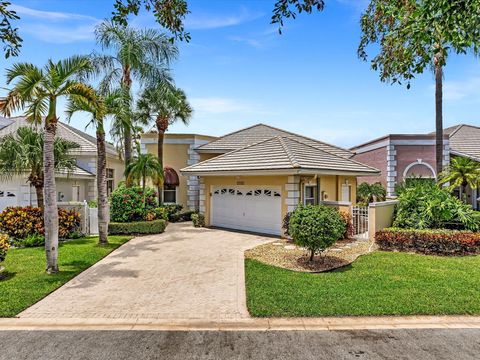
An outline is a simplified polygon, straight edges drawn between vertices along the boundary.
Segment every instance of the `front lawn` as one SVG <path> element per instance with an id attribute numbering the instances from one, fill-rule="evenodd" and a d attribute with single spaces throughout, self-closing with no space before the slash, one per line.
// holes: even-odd
<path id="1" fill-rule="evenodd" d="M 109 236 L 109 246 L 101 246 L 97 245 L 98 238 L 94 237 L 83 238 L 61 244 L 59 248 L 59 263 L 60 273 L 48 276 L 45 272 L 45 253 L 43 247 L 33 248 L 11 249 L 8 253 L 5 261 L 2 265 L 6 267 L 6 272 L 1 275 L 5 277 L 0 282 L 0 317 L 11 317 L 16 315 L 41 299 L 87 268 L 100 260 L 113 250 L 128 241 L 131 237 L 121 236 Z"/>
<path id="2" fill-rule="evenodd" d="M 480 256 L 458 257 L 442 257 L 390 252 L 376 252 L 359 258 L 352 264 L 336 271 L 318 274 L 299 273 L 270 266 L 254 260 L 246 259 L 246 284 L 248 308 L 252 316 L 265 317 L 322 316 L 373 315 L 406 315 L 423 314 L 427 315 L 460 314 L 480 314 Z"/>

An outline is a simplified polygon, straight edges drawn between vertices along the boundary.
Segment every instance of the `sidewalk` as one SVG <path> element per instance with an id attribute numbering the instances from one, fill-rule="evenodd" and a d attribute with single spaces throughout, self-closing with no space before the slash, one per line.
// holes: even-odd
<path id="1" fill-rule="evenodd" d="M 315 331 L 338 330 L 389 329 L 435 329 L 460 328 L 464 329 L 475 328 L 480 329 L 480 317 L 475 316 L 410 316 L 408 317 L 342 317 L 320 318 L 255 318 L 219 321 L 209 321 L 189 319 L 184 320 L 160 319 L 81 319 L 69 318 L 55 319 L 49 318 L 45 319 L 39 318 L 6 318 L 0 319 L 0 331 L 9 330 L 148 330 L 171 331 L 265 331 L 306 330 Z"/>

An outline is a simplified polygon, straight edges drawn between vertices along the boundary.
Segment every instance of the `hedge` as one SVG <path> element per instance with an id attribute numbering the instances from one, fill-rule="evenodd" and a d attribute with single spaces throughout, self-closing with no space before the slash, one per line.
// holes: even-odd
<path id="1" fill-rule="evenodd" d="M 459 255 L 480 254 L 480 233 L 476 232 L 455 230 L 437 229 L 420 230 L 408 229 L 389 228 L 380 231 L 375 234 L 375 240 L 381 250 L 392 250 L 414 252 L 425 254 L 448 255 Z"/>
<path id="2" fill-rule="evenodd" d="M 110 222 L 108 230 L 110 235 L 119 235 L 142 234 L 156 234 L 163 233 L 168 223 L 164 220 L 160 219 L 159 220 L 147 221 L 142 221 L 126 223 L 122 223 Z"/>

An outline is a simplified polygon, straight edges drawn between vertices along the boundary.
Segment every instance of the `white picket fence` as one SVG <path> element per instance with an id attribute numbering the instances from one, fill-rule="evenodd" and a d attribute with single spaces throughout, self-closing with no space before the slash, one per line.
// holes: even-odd
<path id="1" fill-rule="evenodd" d="M 60 202 L 57 204 L 59 208 L 63 208 L 69 210 L 75 210 L 80 214 L 81 224 L 80 228 L 82 233 L 88 235 L 98 235 L 98 209 L 89 207 L 87 202 L 86 201 L 82 202 Z"/>

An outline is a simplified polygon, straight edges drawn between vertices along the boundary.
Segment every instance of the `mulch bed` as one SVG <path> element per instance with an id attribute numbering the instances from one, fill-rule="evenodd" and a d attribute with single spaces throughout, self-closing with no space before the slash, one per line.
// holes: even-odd
<path id="1" fill-rule="evenodd" d="M 263 263 L 294 271 L 315 273 L 328 271 L 343 267 L 350 264 L 354 261 L 361 255 L 368 253 L 376 249 L 375 244 L 370 241 L 364 240 L 360 240 L 346 239 L 338 241 L 335 245 L 328 249 L 321 255 L 316 255 L 313 262 L 309 262 L 309 252 L 305 249 L 299 247 L 293 244 L 291 240 L 285 239 L 280 239 L 276 241 L 258 246 L 245 252 L 245 257 L 259 261 Z"/>

